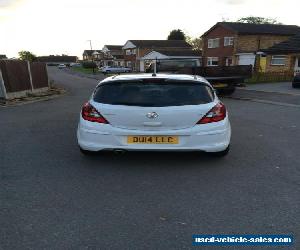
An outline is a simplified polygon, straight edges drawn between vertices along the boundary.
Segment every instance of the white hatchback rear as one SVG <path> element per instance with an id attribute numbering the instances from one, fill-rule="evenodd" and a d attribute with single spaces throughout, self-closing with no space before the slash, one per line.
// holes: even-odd
<path id="1" fill-rule="evenodd" d="M 77 132 L 78 144 L 84 154 L 92 151 L 113 150 L 190 151 L 201 151 L 210 152 L 220 155 L 226 155 L 229 149 L 231 130 L 227 112 L 225 106 L 219 100 L 210 84 L 204 78 L 187 75 L 166 75 L 158 74 L 154 76 L 147 74 L 143 75 L 131 75 L 110 77 L 99 83 L 89 101 L 85 103 L 80 114 L 80 119 Z"/>

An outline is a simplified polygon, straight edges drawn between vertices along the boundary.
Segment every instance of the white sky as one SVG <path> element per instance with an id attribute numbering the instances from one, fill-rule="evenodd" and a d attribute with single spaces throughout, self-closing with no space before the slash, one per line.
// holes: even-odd
<path id="1" fill-rule="evenodd" d="M 9 57 L 17 56 L 17 52 L 21 50 L 29 50 L 37 55 L 62 54 L 81 56 L 84 49 L 89 49 L 88 39 L 92 40 L 93 49 L 101 49 L 104 44 L 118 44 L 123 45 L 128 39 L 165 39 L 172 29 L 182 29 L 189 35 L 193 37 L 199 36 L 217 22 L 226 19 L 233 21 L 241 17 L 250 15 L 276 18 L 282 23 L 300 25 L 299 11 L 300 5 L 300 0 L 188 0 L 181 1 L 177 0 L 0 0 L 0 54 L 5 54 Z"/>

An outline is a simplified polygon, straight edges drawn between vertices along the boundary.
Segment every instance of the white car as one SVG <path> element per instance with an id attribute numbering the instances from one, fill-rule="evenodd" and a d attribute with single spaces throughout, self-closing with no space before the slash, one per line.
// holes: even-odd
<path id="1" fill-rule="evenodd" d="M 110 66 L 105 66 L 101 68 L 100 67 L 100 71 L 105 74 L 108 73 L 127 73 L 131 72 L 131 69 L 129 68 L 124 67 Z"/>
<path id="2" fill-rule="evenodd" d="M 82 65 L 79 63 L 70 63 L 70 67 L 80 67 Z"/>
<path id="3" fill-rule="evenodd" d="M 90 100 L 83 105 L 80 115 L 77 133 L 78 143 L 82 153 L 89 153 L 93 151 L 109 150 L 120 151 L 134 150 L 169 151 L 199 151 L 210 152 L 219 156 L 228 154 L 231 135 L 231 128 L 227 111 L 224 105 L 218 98 L 212 86 L 202 77 L 187 75 L 143 74 L 141 75 L 126 75 L 109 77 L 99 83 L 94 91 Z"/>
<path id="4" fill-rule="evenodd" d="M 66 68 L 66 65 L 64 64 L 59 64 L 58 67 L 59 69 Z"/>

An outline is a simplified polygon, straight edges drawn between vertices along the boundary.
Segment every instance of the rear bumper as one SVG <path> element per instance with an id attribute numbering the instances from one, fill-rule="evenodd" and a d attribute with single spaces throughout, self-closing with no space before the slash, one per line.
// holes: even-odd
<path id="1" fill-rule="evenodd" d="M 217 152 L 225 150 L 229 145 L 231 136 L 231 127 L 228 118 L 220 122 L 202 125 L 197 125 L 192 128 L 172 130 L 159 131 L 133 130 L 116 128 L 106 124 L 98 124 L 86 121 L 81 118 L 78 126 L 77 133 L 78 144 L 82 149 L 92 151 L 111 150 L 122 149 L 122 150 L 135 151 L 194 151 Z M 179 144 L 127 144 L 127 135 L 149 135 L 179 136 Z"/>

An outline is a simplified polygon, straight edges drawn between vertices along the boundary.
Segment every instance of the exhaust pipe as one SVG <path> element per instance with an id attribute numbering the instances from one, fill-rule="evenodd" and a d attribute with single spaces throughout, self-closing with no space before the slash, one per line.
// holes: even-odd
<path id="1" fill-rule="evenodd" d="M 115 148 L 114 153 L 120 155 L 125 153 L 126 151 L 122 149 L 116 149 Z"/>

